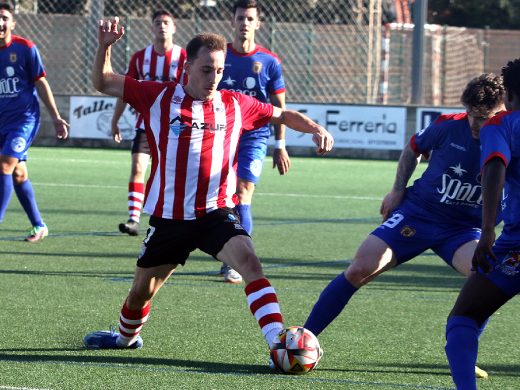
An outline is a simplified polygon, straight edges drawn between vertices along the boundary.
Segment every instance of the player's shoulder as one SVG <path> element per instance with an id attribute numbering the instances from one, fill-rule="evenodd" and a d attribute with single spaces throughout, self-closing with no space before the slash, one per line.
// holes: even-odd
<path id="1" fill-rule="evenodd" d="M 459 112 L 461 113 L 441 114 L 434 122 L 435 125 L 448 124 L 451 122 L 460 123 L 466 121 L 467 121 L 467 113 L 465 112 Z"/>
<path id="2" fill-rule="evenodd" d="M 260 45 L 257 45 L 256 49 L 258 53 L 260 53 L 273 58 L 279 61 L 279 58 L 277 54 L 264 47 Z"/>
<path id="3" fill-rule="evenodd" d="M 485 125 L 500 125 L 507 121 L 512 121 L 516 122 L 520 125 L 520 111 L 501 111 L 487 121 L 486 121 Z"/>
<path id="4" fill-rule="evenodd" d="M 34 42 L 33 42 L 28 39 L 16 35 L 12 35 L 12 43 L 27 47 L 27 48 L 31 48 L 35 47 L 35 46 Z"/>

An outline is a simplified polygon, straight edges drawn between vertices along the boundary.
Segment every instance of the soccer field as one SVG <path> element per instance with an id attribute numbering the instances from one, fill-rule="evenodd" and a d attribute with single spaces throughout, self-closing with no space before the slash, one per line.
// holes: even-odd
<path id="1" fill-rule="evenodd" d="M 201 252 L 195 252 L 160 291 L 153 303 L 149 321 L 143 329 L 144 349 L 128 351 L 89 351 L 82 348 L 82 337 L 89 332 L 117 325 L 119 310 L 128 291 L 143 236 L 131 237 L 118 233 L 116 225 L 126 219 L 126 200 L 130 158 L 129 151 L 35 147 L 30 150 L 28 167 L 43 218 L 51 233 L 43 242 L 31 244 L 21 241 L 30 225 L 14 194 L 0 231 L 0 295 L 2 299 L 0 345 L 0 389 L 280 389 L 453 389 L 444 352 L 444 323 L 464 279 L 430 252 L 384 275 L 357 292 L 345 310 L 319 338 L 325 353 L 317 370 L 303 376 L 274 375 L 267 367 L 268 351 L 257 324 L 247 307 L 243 285 L 226 285 L 218 273 L 221 264 Z M 286 325 L 302 325 L 320 293 L 327 283 L 345 268 L 363 238 L 380 222 L 378 205 L 393 183 L 396 162 L 308 158 L 293 158 L 290 174 L 280 178 L 268 159 L 254 199 L 254 243 L 267 275 L 278 293 Z M 520 389 L 520 348 L 516 334 L 520 321 L 520 304 L 518 298 L 494 315 L 481 340 L 479 365 L 490 373 L 490 379 L 478 381 L 481 389 Z"/>

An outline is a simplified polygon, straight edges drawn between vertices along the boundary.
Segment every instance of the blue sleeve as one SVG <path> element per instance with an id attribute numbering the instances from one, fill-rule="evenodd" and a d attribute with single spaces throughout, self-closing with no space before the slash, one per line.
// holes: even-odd
<path id="1" fill-rule="evenodd" d="M 432 150 L 436 148 L 441 142 L 445 135 L 443 123 L 439 124 L 432 122 L 429 126 L 415 134 L 414 139 L 415 148 L 416 152 L 424 154 L 428 154 Z"/>
<path id="2" fill-rule="evenodd" d="M 269 75 L 270 79 L 267 86 L 267 90 L 269 94 L 276 94 L 285 91 L 285 83 L 283 78 L 282 67 L 280 61 L 274 58 L 270 67 L 270 71 Z"/>
<path id="3" fill-rule="evenodd" d="M 481 170 L 489 160 L 495 157 L 501 158 L 506 166 L 510 163 L 511 157 L 510 131 L 507 120 L 504 118 L 499 124 L 494 123 L 485 125 L 481 130 L 480 134 L 481 152 L 480 164 Z"/>
<path id="4" fill-rule="evenodd" d="M 45 76 L 45 72 L 44 68 L 39 51 L 34 44 L 30 49 L 29 62 L 30 60 L 29 69 L 29 75 L 32 81 L 34 81 L 44 76 Z"/>

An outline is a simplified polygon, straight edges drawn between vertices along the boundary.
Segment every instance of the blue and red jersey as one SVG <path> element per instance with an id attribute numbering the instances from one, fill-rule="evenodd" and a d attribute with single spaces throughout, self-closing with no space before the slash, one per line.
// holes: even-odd
<path id="1" fill-rule="evenodd" d="M 413 136 L 410 142 L 411 147 L 419 154 L 429 156 L 430 160 L 428 166 L 422 176 L 414 182 L 412 186 L 407 188 L 406 200 L 413 205 L 417 212 L 425 210 L 436 215 L 443 221 L 471 226 L 480 227 L 481 223 L 481 216 L 482 198 L 481 194 L 479 157 L 480 153 L 480 144 L 479 139 L 473 139 L 466 112 L 456 114 L 442 115 L 427 127 Z"/>
<path id="2" fill-rule="evenodd" d="M 11 40 L 6 46 L 0 47 L 0 130 L 6 125 L 14 122 L 19 123 L 25 120 L 38 120 L 40 111 L 38 98 L 35 86 L 35 82 L 46 75 L 38 49 L 32 42 L 26 39 L 13 35 Z"/>
<path id="3" fill-rule="evenodd" d="M 224 89 L 239 92 L 253 97 L 264 103 L 269 102 L 269 96 L 285 92 L 285 85 L 282 73 L 282 67 L 279 58 L 273 53 L 257 44 L 254 51 L 246 54 L 237 52 L 229 42 L 227 49 L 223 77 L 217 89 Z M 268 125 L 256 130 L 261 136 L 269 136 L 270 133 Z"/>
<path id="4" fill-rule="evenodd" d="M 504 227 L 501 236 L 497 240 L 497 244 L 511 245 L 514 242 L 516 247 L 520 241 L 520 139 L 520 111 L 514 111 L 512 112 L 503 112 L 497 115 L 488 121 L 481 131 L 481 143 L 482 147 L 481 160 L 481 167 L 483 168 L 487 161 L 495 157 L 501 158 L 506 167 L 506 176 L 503 195 L 502 206 L 502 215 L 504 223 Z"/>

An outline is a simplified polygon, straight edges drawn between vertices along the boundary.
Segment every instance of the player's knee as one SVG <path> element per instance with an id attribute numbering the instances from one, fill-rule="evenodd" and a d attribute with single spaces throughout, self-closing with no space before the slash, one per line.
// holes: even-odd
<path id="1" fill-rule="evenodd" d="M 14 184 L 16 185 L 20 185 L 28 179 L 28 175 L 26 171 L 15 169 L 12 175 Z"/>

